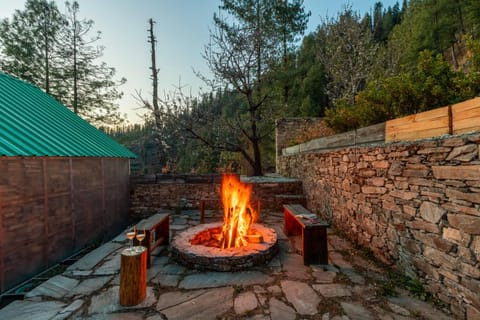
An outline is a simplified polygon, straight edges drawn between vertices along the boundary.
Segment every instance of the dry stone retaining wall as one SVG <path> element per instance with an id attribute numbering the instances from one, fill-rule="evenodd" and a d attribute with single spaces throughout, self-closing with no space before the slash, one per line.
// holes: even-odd
<path id="1" fill-rule="evenodd" d="M 450 306 L 452 312 L 460 319 L 475 319 L 480 313 L 480 134 L 473 134 L 407 143 L 397 143 L 366 147 L 354 147 L 336 151 L 303 153 L 280 157 L 278 165 L 280 174 L 302 180 L 309 209 L 330 220 L 352 240 L 371 249 L 376 256 L 386 263 L 396 265 L 410 276 L 420 278 L 431 293 Z"/>
<path id="2" fill-rule="evenodd" d="M 135 176 L 131 177 L 130 205 L 131 215 L 136 219 L 148 216 L 160 209 L 190 208 L 199 209 L 201 200 L 206 199 L 205 205 L 207 209 L 221 209 L 220 198 L 221 174 L 206 174 L 202 175 L 184 174 L 153 174 L 151 175 Z M 305 203 L 302 187 L 302 182 L 298 180 L 275 177 L 248 178 L 242 177 L 242 182 L 252 184 L 252 194 L 253 200 L 260 200 L 261 210 L 281 209 L 282 203 Z"/>

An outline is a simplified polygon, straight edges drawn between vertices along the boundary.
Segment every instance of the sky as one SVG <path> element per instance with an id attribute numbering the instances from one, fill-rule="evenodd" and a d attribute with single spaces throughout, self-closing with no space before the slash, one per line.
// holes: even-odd
<path id="1" fill-rule="evenodd" d="M 157 38 L 156 59 L 159 70 L 159 88 L 160 96 L 172 91 L 181 84 L 185 93 L 195 95 L 207 86 L 195 75 L 196 71 L 208 76 L 209 72 L 202 54 L 209 39 L 209 31 L 213 25 L 213 14 L 218 11 L 221 0 L 78 0 L 81 18 L 91 19 L 95 22 L 94 29 L 102 32 L 102 37 L 97 44 L 105 46 L 104 54 L 101 60 L 117 70 L 117 78 L 125 77 L 128 81 L 121 88 L 124 94 L 119 103 L 121 113 L 127 116 L 129 123 L 142 122 L 142 115 L 147 111 L 141 108 L 136 98 L 137 92 L 141 92 L 143 97 L 151 98 L 150 45 L 147 41 L 148 20 L 152 17 L 155 22 L 154 33 Z M 381 0 L 304 0 L 305 9 L 311 13 L 306 34 L 315 31 L 325 17 L 335 17 L 347 4 L 362 15 L 373 10 L 374 4 Z M 23 11 L 25 0 L 0 0 L 0 19 L 11 18 L 16 8 Z M 398 0 L 383 0 L 384 7 L 393 6 Z M 54 0 L 62 12 L 64 12 L 64 1 Z"/>

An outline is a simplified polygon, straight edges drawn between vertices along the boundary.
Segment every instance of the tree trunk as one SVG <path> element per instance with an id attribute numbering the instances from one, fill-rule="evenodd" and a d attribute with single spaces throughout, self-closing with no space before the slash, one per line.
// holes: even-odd
<path id="1" fill-rule="evenodd" d="M 120 282 L 119 297 L 120 295 L 120 304 L 124 306 L 133 306 L 138 304 L 143 301 L 146 295 L 147 251 L 146 249 L 141 252 L 132 253 L 132 248 L 127 248 L 122 252 L 121 257 Z"/>
<path id="2" fill-rule="evenodd" d="M 74 18 L 73 27 L 73 105 L 74 113 L 77 114 L 78 112 L 78 80 L 77 59 L 77 28 L 76 11 L 74 11 L 73 14 L 73 20 Z"/>
<path id="3" fill-rule="evenodd" d="M 258 140 L 256 140 L 253 144 L 254 158 L 253 175 L 256 176 L 263 176 L 263 170 L 261 160 L 261 155 L 260 148 Z"/>
<path id="4" fill-rule="evenodd" d="M 153 110 L 155 121 L 157 128 L 160 128 L 161 122 L 159 111 L 158 100 L 158 70 L 156 66 L 156 57 L 155 46 L 156 40 L 153 31 L 153 25 L 154 23 L 153 19 L 149 19 L 149 23 L 150 27 L 149 32 L 149 38 L 148 42 L 150 42 L 151 46 L 151 59 L 152 81 L 152 91 L 153 89 L 152 100 Z"/>
<path id="5" fill-rule="evenodd" d="M 45 34 L 45 53 L 44 51 L 45 57 L 45 89 L 47 94 L 50 94 L 50 77 L 49 58 L 49 43 L 48 34 Z"/>

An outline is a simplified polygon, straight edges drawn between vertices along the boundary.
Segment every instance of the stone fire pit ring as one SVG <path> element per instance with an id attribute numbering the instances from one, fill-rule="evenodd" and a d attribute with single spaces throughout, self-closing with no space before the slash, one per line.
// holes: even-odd
<path id="1" fill-rule="evenodd" d="M 190 241 L 199 233 L 211 229 L 222 227 L 222 222 L 215 223 L 201 224 L 197 226 L 190 228 L 176 235 L 171 245 L 171 250 L 172 258 L 178 262 L 190 268 L 201 270 L 226 271 L 235 271 L 247 269 L 254 266 L 267 264 L 278 252 L 278 242 L 276 232 L 272 229 L 259 224 L 254 224 L 250 227 L 263 236 L 263 243 L 249 243 L 249 245 L 244 247 L 223 249 L 201 245 L 193 245 Z"/>

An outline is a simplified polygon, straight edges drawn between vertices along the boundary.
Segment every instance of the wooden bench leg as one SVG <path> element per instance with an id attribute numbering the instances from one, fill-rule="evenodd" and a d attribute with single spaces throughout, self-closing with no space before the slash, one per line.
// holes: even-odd
<path id="1" fill-rule="evenodd" d="M 284 211 L 284 232 L 286 236 L 294 235 L 296 234 L 300 234 L 299 230 L 301 228 L 300 227 L 294 217 L 288 211 Z"/>
<path id="2" fill-rule="evenodd" d="M 327 235 L 326 228 L 314 228 L 310 229 L 303 229 L 302 236 L 304 263 L 305 265 L 314 264 L 328 264 L 328 254 Z"/>
<path id="3" fill-rule="evenodd" d="M 165 238 L 163 244 L 169 244 L 170 237 L 169 236 L 170 224 L 170 220 L 168 215 L 162 222 L 160 225 L 160 236 Z"/>

